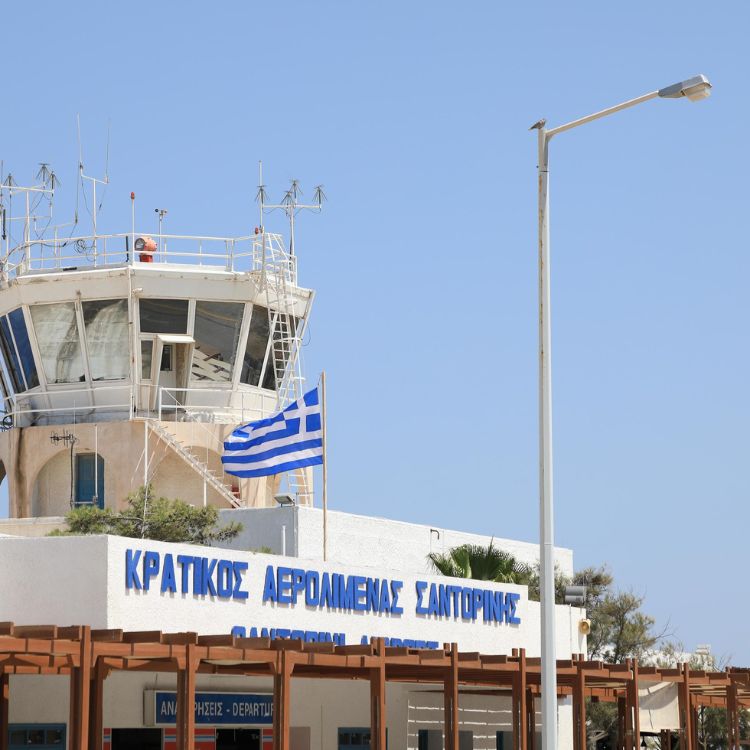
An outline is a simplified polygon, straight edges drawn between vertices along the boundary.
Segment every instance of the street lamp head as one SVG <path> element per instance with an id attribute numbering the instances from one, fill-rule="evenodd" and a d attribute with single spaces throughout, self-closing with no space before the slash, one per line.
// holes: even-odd
<path id="1" fill-rule="evenodd" d="M 658 90 L 658 96 L 664 98 L 677 98 L 686 97 L 691 101 L 697 101 L 701 99 L 707 98 L 710 94 L 711 85 L 706 76 L 699 75 L 686 80 Z"/>

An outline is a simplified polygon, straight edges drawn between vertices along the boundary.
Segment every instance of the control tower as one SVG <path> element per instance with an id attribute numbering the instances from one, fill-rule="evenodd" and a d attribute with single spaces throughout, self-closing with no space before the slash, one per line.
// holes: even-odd
<path id="1" fill-rule="evenodd" d="M 22 242 L 12 246 L 6 237 L 0 262 L 0 379 L 4 408 L 0 438 L 0 478 L 8 477 L 10 517 L 58 516 L 81 504 L 120 510 L 129 494 L 148 482 L 158 495 L 222 507 L 271 507 L 281 478 L 240 479 L 224 474 L 220 460 L 223 440 L 238 424 L 264 417 L 302 395 L 300 349 L 314 294 L 297 284 L 297 267 L 293 247 L 285 248 L 281 236 L 257 227 L 251 236 L 231 238 L 136 233 L 32 239 L 28 216 Z M 287 476 L 289 489 L 303 505 L 313 503 L 310 469 Z"/>

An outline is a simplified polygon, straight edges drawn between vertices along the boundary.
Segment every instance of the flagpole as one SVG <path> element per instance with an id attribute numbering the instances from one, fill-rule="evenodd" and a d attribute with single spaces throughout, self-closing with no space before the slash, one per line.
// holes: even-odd
<path id="1" fill-rule="evenodd" d="M 323 474 L 323 487 L 322 492 L 323 498 L 322 502 L 323 508 L 323 562 L 327 561 L 327 438 L 326 401 L 326 376 L 325 371 L 322 371 L 320 380 L 321 386 L 322 426 Z"/>

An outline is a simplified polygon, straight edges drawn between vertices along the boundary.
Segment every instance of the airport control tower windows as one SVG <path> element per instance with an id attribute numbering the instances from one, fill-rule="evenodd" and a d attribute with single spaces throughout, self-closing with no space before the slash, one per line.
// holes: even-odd
<path id="1" fill-rule="evenodd" d="M 128 377 L 129 371 L 128 322 L 128 305 L 125 299 L 111 299 L 109 300 L 83 301 L 82 305 L 91 379 L 95 381 L 124 379 Z"/>
<path id="2" fill-rule="evenodd" d="M 194 380 L 222 382 L 229 382 L 231 378 L 240 336 L 244 309 L 244 304 L 236 302 L 221 302 L 197 301 L 195 306 L 194 337 L 195 343 L 190 377 Z"/>
<path id="3" fill-rule="evenodd" d="M 37 387 L 39 382 L 30 342 L 22 309 L 18 308 L 0 319 L 0 342 L 5 360 L 13 382 L 14 391 L 20 392 Z"/>
<path id="4" fill-rule="evenodd" d="M 7 368 L 11 378 L 14 391 L 19 392 L 26 390 L 25 383 L 22 372 L 10 326 L 7 316 L 3 316 L 0 320 L 0 343 Z"/>
<path id="5" fill-rule="evenodd" d="M 75 305 L 72 301 L 65 303 L 32 305 L 30 310 L 40 354 L 42 366 L 48 383 L 75 383 L 85 380 L 85 375 Z"/>
<path id="6" fill-rule="evenodd" d="M 255 386 L 259 385 L 264 363 L 268 349 L 269 325 L 268 310 L 261 306 L 255 305 L 253 309 L 243 362 L 241 376 L 241 382 L 246 384 Z"/>
<path id="7" fill-rule="evenodd" d="M 140 333 L 173 334 L 186 334 L 188 325 L 188 310 L 189 304 L 188 300 L 166 299 L 157 299 L 141 298 L 139 302 L 140 316 Z"/>
<path id="8" fill-rule="evenodd" d="M 39 380 L 29 337 L 23 312 L 21 308 L 11 311 L 8 316 L 15 340 L 17 349 L 26 381 L 27 388 L 31 389 L 39 386 Z"/>

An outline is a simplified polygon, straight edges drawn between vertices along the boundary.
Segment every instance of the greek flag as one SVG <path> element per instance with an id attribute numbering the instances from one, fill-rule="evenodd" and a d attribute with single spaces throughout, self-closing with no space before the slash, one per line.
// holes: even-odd
<path id="1" fill-rule="evenodd" d="M 258 477 L 272 475 L 302 467 L 323 464 L 321 412 L 318 389 L 315 388 L 274 416 L 242 425 L 234 430 L 224 444 L 224 452 L 221 460 L 227 473 L 241 477 Z"/>

